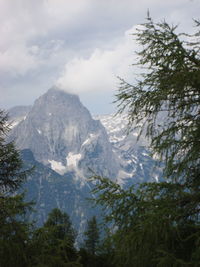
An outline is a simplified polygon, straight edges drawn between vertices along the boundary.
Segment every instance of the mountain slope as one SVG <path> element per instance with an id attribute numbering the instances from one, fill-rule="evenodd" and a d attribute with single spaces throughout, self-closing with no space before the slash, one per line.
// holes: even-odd
<path id="1" fill-rule="evenodd" d="M 88 169 L 91 169 L 99 174 L 111 177 L 112 178 L 116 177 L 118 172 L 118 164 L 114 154 L 105 129 L 98 120 L 93 120 L 89 112 L 81 103 L 79 99 L 76 95 L 69 94 L 55 88 L 52 88 L 45 94 L 36 100 L 32 108 L 24 120 L 23 120 L 11 131 L 10 139 L 15 140 L 16 144 L 19 149 L 30 149 L 33 153 L 36 160 L 53 169 L 61 174 L 67 173 L 69 171 L 75 170 L 79 176 L 83 177 L 88 174 Z"/>
<path id="2" fill-rule="evenodd" d="M 29 177 L 25 187 L 27 191 L 27 200 L 35 200 L 37 212 L 31 215 L 37 220 L 39 225 L 45 221 L 48 214 L 52 208 L 57 207 L 67 212 L 70 216 L 80 236 L 80 241 L 86 224 L 87 219 L 94 215 L 98 216 L 100 212 L 97 208 L 91 208 L 91 204 L 85 199 L 93 197 L 90 192 L 93 186 L 87 179 L 92 174 L 91 170 L 97 174 L 112 179 L 120 184 L 124 188 L 136 183 L 152 181 L 157 181 L 161 175 L 161 169 L 155 168 L 155 160 L 151 157 L 147 140 L 143 137 L 136 143 L 138 134 L 136 130 L 132 131 L 127 136 L 127 120 L 126 115 L 122 115 L 114 116 L 110 115 L 98 116 L 93 119 L 89 112 L 81 103 L 78 96 L 64 92 L 54 87 L 49 90 L 43 95 L 37 99 L 32 107 L 25 108 L 21 107 L 10 110 L 12 125 L 13 126 L 8 140 L 15 140 L 17 146 L 22 152 L 23 159 L 28 166 L 35 165 L 35 172 Z"/>
<path id="3" fill-rule="evenodd" d="M 34 172 L 29 176 L 27 181 L 24 185 L 22 190 L 26 189 L 26 200 L 35 202 L 34 209 L 36 211 L 31 213 L 30 218 L 35 220 L 40 227 L 46 220 L 48 214 L 52 209 L 57 207 L 64 211 L 69 215 L 78 234 L 77 239 L 78 242 L 81 242 L 83 234 L 86 225 L 87 219 L 95 215 L 98 216 L 99 212 L 98 208 L 92 208 L 93 203 L 92 203 L 87 200 L 91 196 L 90 192 L 93 185 L 89 182 L 84 184 L 80 190 L 80 185 L 74 179 L 74 173 L 68 173 L 64 175 L 61 175 L 54 171 L 50 168 L 35 160 L 33 154 L 30 150 L 26 149 L 21 151 L 22 158 L 25 164 L 26 168 L 30 168 L 33 166 L 35 167 Z"/>
<path id="4" fill-rule="evenodd" d="M 127 114 L 110 114 L 108 115 L 100 115 L 95 117 L 95 119 L 99 119 L 106 130 L 109 137 L 110 142 L 113 147 L 113 151 L 118 159 L 120 166 L 117 178 L 117 182 L 123 187 L 127 187 L 133 184 L 144 182 L 155 182 L 161 179 L 162 166 L 156 166 L 157 160 L 153 159 L 150 150 L 148 141 L 143 134 L 140 137 L 138 141 L 139 130 L 135 127 L 129 132 L 127 131 L 128 127 L 128 119 Z"/>
<path id="5" fill-rule="evenodd" d="M 9 126 L 11 129 L 17 126 L 21 121 L 25 119 L 28 113 L 31 109 L 31 106 L 18 106 L 14 107 L 8 110 L 9 118 L 8 117 L 9 121 Z"/>

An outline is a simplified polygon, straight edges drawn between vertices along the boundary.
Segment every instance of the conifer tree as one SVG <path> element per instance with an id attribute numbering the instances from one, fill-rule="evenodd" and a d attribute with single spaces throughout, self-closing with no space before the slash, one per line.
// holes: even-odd
<path id="1" fill-rule="evenodd" d="M 74 246 L 75 238 L 75 232 L 72 226 L 70 219 L 68 215 L 57 208 L 54 208 L 49 214 L 47 220 L 44 225 L 44 226 L 36 230 L 34 233 L 32 241 L 32 249 L 33 253 L 32 258 L 32 262 L 33 266 L 51 266 L 49 267 L 59 266 L 63 267 L 68 266 L 80 266 L 77 252 Z"/>
<path id="2" fill-rule="evenodd" d="M 135 124 L 150 140 L 152 153 L 160 156 L 160 160 L 165 162 L 164 176 L 167 181 L 156 183 L 146 183 L 136 187 L 132 186 L 127 190 L 123 190 L 120 186 L 105 178 L 94 176 L 96 187 L 92 192 L 98 194 L 97 203 L 103 205 L 106 211 L 106 220 L 114 224 L 116 230 L 111 239 L 115 253 L 114 257 L 116 266 L 131 267 L 161 266 L 165 267 L 172 266 L 198 266 L 200 261 L 199 239 L 200 233 L 199 221 L 200 189 L 200 89 L 200 51 L 199 32 L 200 23 L 196 20 L 197 31 L 193 35 L 176 33 L 177 27 L 164 22 L 155 24 L 148 14 L 146 23 L 142 24 L 134 35 L 141 46 L 141 50 L 137 52 L 138 60 L 134 65 L 141 67 L 141 76 L 132 85 L 121 79 L 119 91 L 116 96 L 119 107 L 119 112 L 127 112 L 129 120 L 129 129 Z"/>
<path id="3" fill-rule="evenodd" d="M 32 207 L 31 203 L 24 203 L 24 194 L 17 194 L 17 192 L 29 171 L 22 170 L 23 164 L 19 153 L 15 147 L 14 143 L 6 143 L 6 135 L 9 129 L 8 124 L 8 117 L 4 111 L 0 110 L 0 266 L 5 267 L 24 267 L 29 265 L 29 244 L 31 224 L 26 221 L 26 212 Z"/>
<path id="4" fill-rule="evenodd" d="M 9 130 L 8 117 L 6 113 L 2 110 L 0 110 L 0 194 L 3 194 L 13 192 L 17 190 L 25 179 L 27 174 L 27 171 L 22 170 L 23 164 L 23 163 L 20 157 L 20 155 L 15 146 L 13 142 L 8 143 L 7 141 L 6 143 L 6 137 Z"/>
<path id="5" fill-rule="evenodd" d="M 142 130 L 150 140 L 152 150 L 166 163 L 165 176 L 170 178 L 174 181 L 185 182 L 196 187 L 198 182 L 195 174 L 199 174 L 200 156 L 200 52 L 200 25 L 198 21 L 195 21 L 197 30 L 193 35 L 182 33 L 176 33 L 177 26 L 170 26 L 167 22 L 155 23 L 148 14 L 146 23 L 142 24 L 134 35 L 136 40 L 142 49 L 137 53 L 138 61 L 133 64 L 141 69 L 141 76 L 132 85 L 121 79 L 120 87 L 116 96 L 119 107 L 119 112 L 127 111 L 129 120 L 129 128 L 134 124 Z"/>
<path id="6" fill-rule="evenodd" d="M 63 239 L 67 238 L 72 245 L 74 244 L 76 235 L 75 232 L 75 230 L 73 229 L 71 221 L 69 216 L 67 213 L 63 212 L 59 209 L 58 208 L 54 208 L 49 214 L 47 220 L 44 225 L 44 227 L 49 228 L 54 228 L 55 232 L 56 238 Z"/>
<path id="7" fill-rule="evenodd" d="M 87 224 L 87 228 L 84 234 L 86 238 L 84 243 L 85 245 L 86 250 L 92 255 L 94 255 L 96 254 L 100 236 L 99 235 L 99 231 L 96 218 L 94 215 L 88 222 Z"/>

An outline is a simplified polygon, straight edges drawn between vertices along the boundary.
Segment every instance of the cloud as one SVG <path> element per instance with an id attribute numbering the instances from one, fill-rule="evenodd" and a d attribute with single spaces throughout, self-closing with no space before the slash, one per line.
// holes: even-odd
<path id="1" fill-rule="evenodd" d="M 49 63 L 49 58 L 53 56 L 54 60 L 56 52 L 59 56 L 61 49 L 65 53 L 66 48 L 58 45 L 58 43 L 63 41 L 64 32 L 70 29 L 77 18 L 83 15 L 87 1 L 77 1 L 76 4 L 72 2 L 70 5 L 68 1 L 59 0 L 55 1 L 50 0 L 34 1 L 19 0 L 11 1 L 0 0 L 0 30 L 1 34 L 0 45 L 0 71 L 10 76 L 10 78 L 18 76 L 24 76 L 27 72 L 41 67 L 41 63 L 44 63 L 43 67 Z M 58 60 L 55 60 L 55 66 Z"/>
<path id="2" fill-rule="evenodd" d="M 140 0 L 139 5 L 137 0 L 66 0 L 36 0 L 32 1 L 22 0 L 0 0 L 0 93 L 2 97 L 2 105 L 10 106 L 11 99 L 15 99 L 17 104 L 26 103 L 29 95 L 36 97 L 46 91 L 51 83 L 58 82 L 65 88 L 74 92 L 96 92 L 103 89 L 105 93 L 113 91 L 117 84 L 116 75 L 132 80 L 132 74 L 135 70 L 131 66 L 134 60 L 133 53 L 135 46 L 131 37 L 127 33 L 123 36 L 125 31 L 134 25 L 143 22 L 148 8 L 152 16 L 157 21 L 166 18 L 168 22 L 180 23 L 183 31 L 191 30 L 192 18 L 199 18 L 200 0 L 170 0 L 166 1 L 154 0 Z"/>
<path id="3" fill-rule="evenodd" d="M 0 71 L 7 73 L 10 77 L 19 75 L 24 76 L 28 72 L 33 70 L 47 67 L 49 63 L 49 58 L 53 58 L 55 69 L 60 65 L 69 60 L 68 56 L 72 50 L 79 55 L 89 55 L 94 49 L 94 47 L 99 47 L 101 55 L 101 49 L 105 49 L 112 46 L 114 42 L 126 29 L 134 24 L 140 23 L 144 17 L 148 8 L 156 15 L 161 14 L 162 18 L 168 16 L 170 12 L 175 20 L 180 19 L 184 21 L 186 12 L 191 12 L 195 3 L 197 6 L 197 1 L 181 0 L 163 2 L 159 0 L 141 0 L 139 5 L 135 0 L 127 0 L 123 1 L 119 0 L 78 0 L 74 1 L 58 0 L 37 0 L 33 1 L 21 0 L 10 1 L 4 0 L 0 0 L 0 30 L 1 34 L 0 45 Z M 52 44 L 53 39 L 56 43 L 60 41 L 64 44 L 56 51 Z M 100 56 L 96 50 L 93 61 L 97 61 Z M 38 53 L 33 53 L 32 47 L 38 47 Z M 63 60 L 61 60 L 60 54 L 63 54 Z M 104 57 L 109 56 L 108 53 Z M 77 64 L 75 60 L 74 64 Z"/>
<path id="4" fill-rule="evenodd" d="M 19 75 L 25 75 L 26 72 L 31 69 L 38 68 L 38 67 L 41 62 L 41 61 L 36 58 L 34 54 L 31 53 L 30 49 L 29 49 L 25 46 L 23 44 L 19 44 L 14 46 L 13 46 L 3 52 L 0 52 L 0 72 L 14 76 Z"/>
<path id="5" fill-rule="evenodd" d="M 124 36 L 119 43 L 115 45 L 112 50 L 107 50 L 95 49 L 89 58 L 85 58 L 81 57 L 73 59 L 66 64 L 64 70 L 61 74 L 57 81 L 57 86 L 68 92 L 78 93 L 93 91 L 105 91 L 117 89 L 116 88 L 117 79 L 116 76 L 122 77 L 126 79 L 130 79 L 133 73 L 133 69 L 131 66 L 134 60 L 134 50 L 136 50 L 136 44 L 133 40 L 133 36 L 130 34 L 135 31 L 135 27 L 134 27 L 127 31 L 126 31 Z"/>

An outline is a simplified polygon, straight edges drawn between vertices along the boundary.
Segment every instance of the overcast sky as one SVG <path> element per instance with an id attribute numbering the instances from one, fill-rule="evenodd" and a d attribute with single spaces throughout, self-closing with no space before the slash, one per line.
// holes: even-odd
<path id="1" fill-rule="evenodd" d="M 117 75 L 129 80 L 133 78 L 134 72 L 131 65 L 134 61 L 134 53 L 136 45 L 131 34 L 137 25 L 144 22 L 148 8 L 153 19 L 158 22 L 166 19 L 168 23 L 180 24 L 180 30 L 192 32 L 194 25 L 192 19 L 198 19 L 200 12 L 200 0 L 123 0 L 0 0 L 0 108 L 9 108 L 16 105 L 27 105 L 32 104 L 34 100 L 55 84 L 64 90 L 78 94 L 86 107 L 94 114 L 106 114 L 114 111 L 112 103 L 118 84 Z"/>

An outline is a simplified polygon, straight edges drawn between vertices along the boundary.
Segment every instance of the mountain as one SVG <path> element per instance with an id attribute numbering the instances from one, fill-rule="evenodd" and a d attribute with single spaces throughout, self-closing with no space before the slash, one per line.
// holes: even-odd
<path id="1" fill-rule="evenodd" d="M 76 171 L 77 175 L 82 178 L 87 176 L 89 168 L 98 174 L 114 178 L 118 175 L 118 164 L 114 154 L 105 129 L 99 121 L 92 118 L 89 112 L 81 103 L 78 96 L 66 93 L 56 88 L 51 88 L 49 91 L 37 99 L 29 112 L 26 116 L 11 132 L 10 139 L 14 140 L 19 149 L 31 149 L 36 160 L 51 168 L 61 174 L 67 173 L 69 171 Z"/>
<path id="2" fill-rule="evenodd" d="M 58 208 L 70 215 L 73 225 L 77 231 L 77 243 L 82 242 L 83 234 L 88 219 L 95 215 L 99 215 L 101 211 L 97 208 L 92 208 L 93 203 L 87 200 L 88 197 L 92 198 L 90 192 L 93 185 L 90 183 L 86 183 L 80 187 L 80 185 L 74 178 L 74 174 L 73 172 L 62 175 L 59 174 L 50 168 L 35 160 L 33 153 L 29 149 L 25 149 L 20 152 L 26 168 L 30 168 L 34 165 L 34 170 L 32 174 L 28 177 L 27 181 L 23 186 L 22 191 L 26 190 L 26 201 L 34 201 L 35 204 L 34 207 L 35 212 L 30 213 L 30 218 L 36 221 L 38 226 L 41 226 L 46 220 L 48 213 L 54 208 Z"/>
<path id="3" fill-rule="evenodd" d="M 128 130 L 128 118 L 127 114 L 111 114 L 107 115 L 99 115 L 94 118 L 100 120 L 102 124 L 105 128 L 107 132 L 109 139 L 110 143 L 112 144 L 113 150 L 118 159 L 120 166 L 117 178 L 117 183 L 119 183 L 122 187 L 126 188 L 131 185 L 143 182 L 155 182 L 161 179 L 162 168 L 159 164 L 156 167 L 157 160 L 152 158 L 151 152 L 149 148 L 149 143 L 143 133 L 138 140 L 139 130 L 135 127 L 139 125 L 133 125 L 132 130 Z"/>
<path id="4" fill-rule="evenodd" d="M 47 215 L 53 207 L 58 207 L 67 212 L 70 216 L 79 234 L 79 242 L 81 240 L 87 220 L 94 215 L 99 215 L 100 211 L 97 207 L 93 208 L 91 203 L 86 199 L 96 197 L 91 195 L 91 191 L 93 184 L 86 179 L 93 173 L 109 178 L 115 181 L 125 188 L 135 183 L 151 181 L 157 181 L 160 177 L 161 172 L 159 168 L 155 168 L 155 160 L 151 157 L 147 140 L 143 137 L 137 142 L 137 131 L 135 130 L 127 134 L 127 122 L 126 115 L 121 115 L 115 116 L 111 115 L 97 116 L 93 118 L 89 112 L 81 103 L 78 96 L 64 92 L 58 88 L 53 87 L 37 99 L 32 107 L 16 107 L 9 110 L 11 127 L 12 129 L 8 138 L 9 141 L 14 140 L 16 144 L 17 148 L 21 150 L 22 157 L 27 167 L 35 166 L 35 170 L 24 186 L 27 192 L 27 200 L 33 200 L 36 204 L 36 212 L 31 215 L 40 225 L 46 220 Z"/>
<path id="5" fill-rule="evenodd" d="M 13 128 L 17 126 L 20 122 L 26 118 L 26 116 L 31 109 L 31 106 L 17 106 L 15 107 L 14 107 L 8 110 L 9 118 L 9 124 L 10 128 Z"/>

